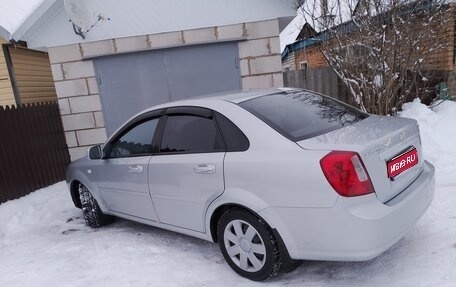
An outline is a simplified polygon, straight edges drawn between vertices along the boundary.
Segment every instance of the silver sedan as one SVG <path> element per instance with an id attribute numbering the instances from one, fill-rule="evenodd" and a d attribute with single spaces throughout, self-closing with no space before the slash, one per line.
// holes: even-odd
<path id="1" fill-rule="evenodd" d="M 82 209 L 86 223 L 93 228 L 109 223 L 116 216 L 219 243 L 223 256 L 236 273 L 253 280 L 263 280 L 298 266 L 300 260 L 368 260 L 379 255 L 398 241 L 425 212 L 433 199 L 434 189 L 434 167 L 424 160 L 418 126 L 415 120 L 369 115 L 328 97 L 304 90 L 281 89 L 275 90 L 231 94 L 169 103 L 151 108 L 133 117 L 113 134 L 106 143 L 90 148 L 87 158 L 75 161 L 69 166 L 67 180 L 74 204 Z"/>

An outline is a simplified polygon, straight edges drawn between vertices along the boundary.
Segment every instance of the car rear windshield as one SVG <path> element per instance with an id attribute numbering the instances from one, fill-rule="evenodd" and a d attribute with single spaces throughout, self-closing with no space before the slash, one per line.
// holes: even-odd
<path id="1" fill-rule="evenodd" d="M 328 97 L 306 91 L 300 91 L 298 92 L 287 92 L 276 94 L 262 96 L 242 102 L 239 105 L 269 125 L 283 135 L 293 141 L 298 141 L 314 137 L 340 128 L 352 124 L 368 117 L 368 114 Z"/>

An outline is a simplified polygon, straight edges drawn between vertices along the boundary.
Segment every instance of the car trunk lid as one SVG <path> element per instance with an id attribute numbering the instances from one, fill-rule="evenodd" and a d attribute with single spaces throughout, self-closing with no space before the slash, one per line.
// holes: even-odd
<path id="1" fill-rule="evenodd" d="M 297 142 L 298 145 L 306 149 L 318 149 L 337 150 L 356 151 L 360 156 L 367 170 L 375 190 L 376 194 L 380 201 L 384 203 L 393 198 L 402 191 L 416 179 L 421 172 L 423 167 L 423 160 L 421 143 L 418 126 L 415 120 L 402 118 L 390 117 L 371 116 L 363 120 L 337 130 L 312 138 Z"/>

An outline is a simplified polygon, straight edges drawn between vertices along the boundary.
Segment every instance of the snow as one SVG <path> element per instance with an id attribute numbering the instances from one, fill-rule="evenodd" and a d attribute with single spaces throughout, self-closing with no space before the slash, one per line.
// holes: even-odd
<path id="1" fill-rule="evenodd" d="M 424 153 L 424 157 L 436 165 L 437 171 L 436 179 L 438 184 L 456 186 L 456 133 L 454 133 L 456 121 L 456 103 L 452 101 L 444 101 L 437 105 L 433 109 L 429 109 L 426 105 L 421 104 L 419 99 L 415 99 L 413 102 L 404 104 L 400 116 L 416 119 L 419 123 Z"/>
<path id="2" fill-rule="evenodd" d="M 377 76 L 376 74 L 373 80 L 374 85 L 378 88 L 381 88 L 383 85 L 383 78 L 381 74 L 377 74 Z"/>
<path id="3" fill-rule="evenodd" d="M 60 286 L 64 287 L 89 286 L 211 286 L 355 286 L 455 286 L 456 278 L 456 196 L 456 181 L 454 163 L 456 159 L 456 136 L 453 132 L 456 119 L 456 102 L 444 102 L 431 110 L 417 101 L 404 105 L 401 116 L 415 119 L 420 123 L 425 158 L 433 162 L 436 166 L 438 184 L 434 201 L 429 210 L 404 238 L 379 257 L 367 262 L 305 262 L 296 270 L 265 283 L 257 283 L 241 278 L 232 271 L 224 260 L 216 244 L 121 219 L 108 226 L 96 230 L 85 227 L 80 210 L 73 206 L 66 184 L 62 182 L 19 199 L 0 204 L 0 286 L 21 287 Z"/>
<path id="4" fill-rule="evenodd" d="M 299 12 L 298 12 L 296 17 L 288 24 L 280 34 L 280 46 L 281 52 L 283 52 L 286 46 L 295 42 L 300 32 L 306 21 L 303 14 Z"/>
<path id="5" fill-rule="evenodd" d="M 19 29 L 19 28 L 26 20 L 45 0 L 13 0 L 15 1 L 7 0 L 0 0 L 0 28 L 2 28 L 11 35 Z"/>

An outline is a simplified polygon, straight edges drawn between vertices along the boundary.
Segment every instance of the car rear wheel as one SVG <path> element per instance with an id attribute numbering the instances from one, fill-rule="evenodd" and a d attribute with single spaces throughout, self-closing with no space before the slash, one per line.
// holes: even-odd
<path id="1" fill-rule="evenodd" d="M 252 280 L 259 281 L 278 275 L 281 269 L 281 263 L 278 243 L 272 232 L 265 222 L 261 219 L 249 212 L 241 209 L 232 209 L 225 212 L 221 217 L 219 222 L 217 231 L 219 244 L 223 255 L 230 266 L 235 272 L 242 276 Z"/>
<path id="2" fill-rule="evenodd" d="M 83 213 L 86 224 L 91 227 L 94 228 L 100 227 L 110 223 L 114 220 L 113 216 L 103 214 L 95 198 L 91 194 L 87 188 L 81 183 L 80 183 L 78 187 L 79 194 Z"/>

